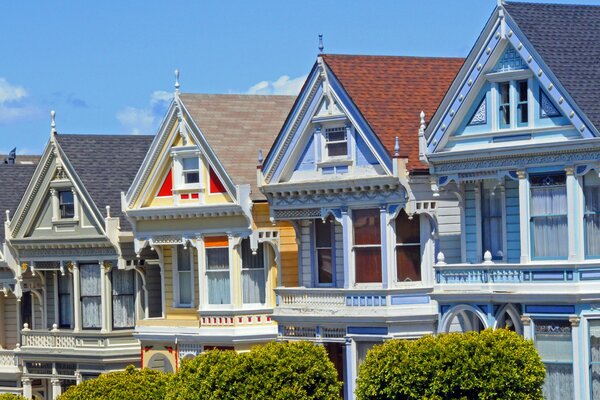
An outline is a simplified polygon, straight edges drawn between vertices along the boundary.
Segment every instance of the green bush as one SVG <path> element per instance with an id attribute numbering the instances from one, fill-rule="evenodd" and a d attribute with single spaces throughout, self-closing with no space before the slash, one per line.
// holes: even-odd
<path id="1" fill-rule="evenodd" d="M 525 340 L 517 334 L 500 328 L 499 330 L 486 330 L 480 333 L 454 333 L 435 336 L 428 336 L 415 341 L 391 340 L 373 348 L 367 355 L 366 359 L 359 371 L 356 393 L 358 400 L 384 400 L 427 399 L 432 400 L 459 399 L 463 400 L 484 399 L 497 399 L 510 400 L 514 399 L 533 400 L 542 399 L 542 387 L 545 376 L 544 366 L 532 342 Z"/>
<path id="2" fill-rule="evenodd" d="M 179 371 L 170 383 L 167 400 L 260 400 L 264 399 L 283 400 L 339 400 L 341 385 L 337 380 L 337 373 L 324 348 L 307 342 L 277 343 L 278 342 L 255 347 L 248 353 L 238 353 L 231 351 L 212 351 L 202 354 L 190 361 L 184 361 Z"/>
<path id="3" fill-rule="evenodd" d="M 13 394 L 7 393 L 2 393 L 4 394 L 0 394 L 0 400 L 26 400 L 26 398 L 20 395 Z"/>
<path id="4" fill-rule="evenodd" d="M 124 371 L 114 372 L 103 374 L 96 378 L 71 387 L 60 396 L 58 400 L 164 400 L 166 393 L 167 383 L 170 378 L 170 375 L 148 369 L 139 370 L 132 366 L 128 366 Z"/>

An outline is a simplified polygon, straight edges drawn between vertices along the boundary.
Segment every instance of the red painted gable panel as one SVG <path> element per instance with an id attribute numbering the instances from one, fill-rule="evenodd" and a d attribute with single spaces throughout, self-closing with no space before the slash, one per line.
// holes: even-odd
<path id="1" fill-rule="evenodd" d="M 158 193 L 158 197 L 168 197 L 172 196 L 173 181 L 172 176 L 172 172 L 173 171 L 169 170 L 161 187 Z"/>
<path id="2" fill-rule="evenodd" d="M 210 193 L 225 193 L 226 191 L 225 187 L 224 186 L 212 168 L 209 170 L 210 180 Z"/>

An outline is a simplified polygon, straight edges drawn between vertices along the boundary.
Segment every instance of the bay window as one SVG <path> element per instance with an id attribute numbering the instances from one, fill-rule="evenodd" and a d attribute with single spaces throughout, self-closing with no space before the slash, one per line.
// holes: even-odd
<path id="1" fill-rule="evenodd" d="M 182 245 L 177 246 L 176 260 L 177 282 L 177 306 L 184 307 L 191 307 L 193 304 L 193 291 L 194 285 L 193 274 L 192 249 L 190 248 L 185 249 Z"/>
<path id="2" fill-rule="evenodd" d="M 266 300 L 266 279 L 265 260 L 264 243 L 258 243 L 258 248 L 255 255 L 252 251 L 249 239 L 243 239 L 241 243 L 242 263 L 242 278 L 243 300 L 243 304 L 264 304 Z"/>
<path id="3" fill-rule="evenodd" d="M 544 398 L 550 400 L 574 400 L 573 353 L 571 323 L 567 320 L 535 320 L 535 345 L 546 367 L 546 377 L 543 388 Z"/>
<path id="4" fill-rule="evenodd" d="M 401 210 L 397 217 L 395 222 L 396 240 L 396 278 L 398 282 L 412 282 L 421 280 L 421 257 L 420 234 L 420 217 L 417 215 L 410 219 L 404 210 Z"/>
<path id="5" fill-rule="evenodd" d="M 101 317 L 102 313 L 101 300 L 101 275 L 102 273 L 100 265 L 96 264 L 82 264 L 79 266 L 80 274 L 81 298 L 82 328 L 86 329 L 97 329 L 101 328 Z"/>
<path id="6" fill-rule="evenodd" d="M 205 238 L 205 250 L 206 272 L 208 303 L 212 305 L 222 305 L 231 303 L 230 284 L 230 273 L 229 256 L 228 237 L 212 237 L 210 238 Z"/>
<path id="7" fill-rule="evenodd" d="M 530 219 L 532 242 L 533 258 L 544 259 L 562 259 L 567 258 L 568 248 L 567 211 L 566 177 L 564 173 L 549 173 L 547 174 L 536 174 L 530 176 L 531 197 L 530 206 Z"/>
<path id="8" fill-rule="evenodd" d="M 58 297 L 59 319 L 58 324 L 60 328 L 71 328 L 72 324 L 72 311 L 71 278 L 70 276 L 64 276 L 57 274 Z"/>
<path id="9" fill-rule="evenodd" d="M 315 220 L 314 225 L 315 249 L 316 273 L 316 283 L 319 285 L 329 285 L 333 284 L 333 230 L 333 224 L 331 218 L 328 218 L 324 220 Z"/>
<path id="10" fill-rule="evenodd" d="M 354 231 L 354 244 L 353 248 L 355 263 L 355 279 L 356 283 L 382 283 L 381 238 L 381 226 L 379 209 L 365 209 L 363 210 L 352 210 L 352 216 Z"/>
<path id="11" fill-rule="evenodd" d="M 501 192 L 497 188 L 494 182 L 484 181 L 481 193 L 481 220 L 482 248 L 482 254 L 489 250 L 493 260 L 501 260 L 503 257 L 503 252 L 502 203 Z"/>
<path id="12" fill-rule="evenodd" d="M 585 246 L 585 251 L 586 257 L 600 257 L 600 179 L 597 172 L 590 172 L 584 176 L 584 195 L 585 203 L 584 214 Z"/>
<path id="13" fill-rule="evenodd" d="M 135 278 L 134 271 L 130 271 L 113 269 L 111 273 L 112 291 L 112 302 L 113 328 L 117 329 L 122 328 L 133 328 L 135 324 Z"/>

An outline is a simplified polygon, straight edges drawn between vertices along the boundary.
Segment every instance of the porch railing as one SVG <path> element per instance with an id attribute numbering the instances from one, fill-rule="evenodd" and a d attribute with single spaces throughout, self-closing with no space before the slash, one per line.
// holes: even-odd
<path id="1" fill-rule="evenodd" d="M 17 367 L 18 365 L 18 360 L 17 355 L 16 355 L 14 350 L 0 350 L 0 368 L 5 367 Z"/>
<path id="2" fill-rule="evenodd" d="M 95 350 L 102 349 L 111 349 L 124 347 L 137 346 L 138 344 L 137 340 L 133 338 L 132 331 L 98 332 L 78 332 L 58 330 L 47 331 L 23 329 L 21 332 L 22 336 L 22 350 L 35 349 L 67 349 L 80 350 L 91 349 Z"/>

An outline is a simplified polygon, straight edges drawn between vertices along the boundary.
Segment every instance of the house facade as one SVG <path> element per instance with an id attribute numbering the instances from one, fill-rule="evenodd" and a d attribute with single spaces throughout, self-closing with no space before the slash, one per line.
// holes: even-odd
<path id="1" fill-rule="evenodd" d="M 130 364 L 139 365 L 139 341 L 133 337 L 133 329 L 141 303 L 142 281 L 139 276 L 130 227 L 120 210 L 119 190 L 127 190 L 153 137 L 112 135 L 59 135 L 53 126 L 50 139 L 37 166 L 28 166 L 28 171 L 6 171 L 6 183 L 13 182 L 17 190 L 4 205 L 14 204 L 6 214 L 3 259 L 3 330 L 5 359 L 13 358 L 16 369 L 15 380 L 3 380 L 3 390 L 23 394 L 26 398 L 55 399 L 67 387 L 108 371 L 121 369 Z M 1 167 L 19 169 L 18 165 Z"/>
<path id="2" fill-rule="evenodd" d="M 389 338 L 415 338 L 436 332 L 437 305 L 431 298 L 434 282 L 433 266 L 435 250 L 444 249 L 450 259 L 460 260 L 459 248 L 459 217 L 456 197 L 444 194 L 435 198 L 426 166 L 419 161 L 417 131 L 426 122 L 418 117 L 421 109 L 432 114 L 464 60 L 456 59 L 327 55 L 319 56 L 287 120 L 263 164 L 259 176 L 260 188 L 268 198 L 273 221 L 289 221 L 295 228 L 299 249 L 298 286 L 281 286 L 276 289 L 278 304 L 273 317 L 279 323 L 279 340 L 311 340 L 324 345 L 337 368 L 339 379 L 344 381 L 344 397 L 351 400 L 358 368 L 370 347 Z"/>
<path id="3" fill-rule="evenodd" d="M 597 57 L 600 7 L 517 3 L 500 3 L 494 12 L 428 126 L 421 144 L 422 160 L 428 163 L 433 177 L 432 188 L 439 195 L 454 193 L 460 204 L 460 260 L 450 262 L 442 251 L 437 255 L 433 297 L 439 304 L 438 332 L 467 331 L 504 327 L 514 330 L 534 341 L 548 371 L 543 392 L 548 399 L 600 399 L 600 320 L 598 202 L 600 186 L 598 163 L 600 159 L 599 116 L 596 93 L 599 88 Z"/>
<path id="4" fill-rule="evenodd" d="M 141 253 L 150 249 L 158 254 L 158 263 L 144 267 L 148 301 L 143 316 L 136 322 L 135 335 L 141 342 L 141 366 L 166 371 L 176 371 L 182 359 L 193 357 L 203 351 L 214 348 L 247 351 L 253 345 L 275 340 L 277 336 L 277 326 L 272 316 L 276 303 L 274 287 L 284 285 L 293 286 L 297 284 L 297 248 L 294 229 L 289 222 L 272 222 L 265 196 L 256 188 L 256 170 L 261 151 L 268 151 L 294 100 L 291 96 L 208 95 L 182 94 L 177 87 L 172 104 L 131 187 L 123 197 L 123 208 L 132 225 L 136 252 Z"/>

